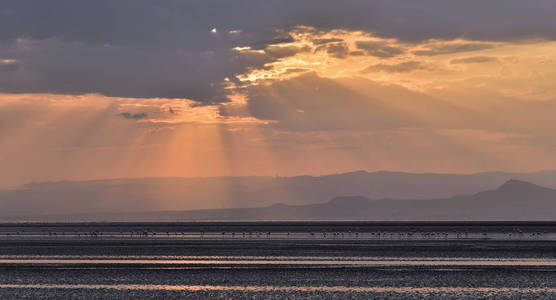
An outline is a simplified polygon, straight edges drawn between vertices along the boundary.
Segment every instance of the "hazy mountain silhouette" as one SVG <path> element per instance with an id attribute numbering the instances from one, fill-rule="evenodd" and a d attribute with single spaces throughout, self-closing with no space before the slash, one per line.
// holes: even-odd
<path id="1" fill-rule="evenodd" d="M 270 206 L 254 208 L 242 208 L 182 211 L 157 211 L 137 213 L 85 214 L 80 215 L 64 216 L 59 215 L 43 216 L 42 219 L 59 220 L 140 220 L 166 221 L 191 220 L 371 220 L 376 221 L 387 220 L 394 221 L 421 220 L 425 221 L 434 220 L 556 220 L 556 190 L 517 180 L 510 180 L 496 189 L 485 191 L 470 195 L 464 195 L 438 199 L 393 200 L 389 199 L 372 200 L 362 196 L 348 196 L 336 197 L 325 203 L 302 205 L 275 204 Z"/>
<path id="2" fill-rule="evenodd" d="M 48 214 L 66 214 L 100 212 L 168 210 L 183 210 L 269 206 L 275 203 L 283 203 L 289 205 L 299 205 L 321 203 L 340 195 L 358 195 L 371 199 L 417 199 L 447 198 L 455 195 L 470 194 L 494 188 L 513 178 L 549 187 L 556 188 L 556 171 L 521 174 L 494 172 L 464 175 L 456 174 L 418 174 L 395 172 L 372 172 L 358 171 L 349 173 L 320 176 L 274 177 L 223 177 L 201 178 L 156 178 L 118 179 L 32 183 L 17 189 L 0 191 L 0 216 L 18 216 Z"/>
<path id="3" fill-rule="evenodd" d="M 380 200 L 372 200 L 359 196 L 336 197 L 327 203 L 296 206 L 278 205 L 262 208 L 211 211 L 209 210 L 183 213 L 183 218 L 198 219 L 234 219 L 238 220 L 255 219 L 324 220 L 459 220 L 521 220 L 556 219 L 556 190 L 546 188 L 526 182 L 515 180 L 509 180 L 497 189 L 478 193 L 472 195 L 458 196 L 443 199 L 397 200 L 384 199 Z"/>

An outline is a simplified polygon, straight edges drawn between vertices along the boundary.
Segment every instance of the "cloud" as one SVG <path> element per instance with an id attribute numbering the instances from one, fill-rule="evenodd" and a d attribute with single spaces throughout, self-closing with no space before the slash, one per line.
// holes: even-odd
<path id="1" fill-rule="evenodd" d="M 428 68 L 422 63 L 417 61 L 409 61 L 396 64 L 378 64 L 370 66 L 364 69 L 362 73 L 376 72 L 399 73 L 403 73 L 410 72 L 416 70 L 423 70 Z"/>
<path id="2" fill-rule="evenodd" d="M 287 74 L 293 73 L 297 73 L 310 71 L 310 69 L 300 68 L 288 68 L 286 71 Z"/>
<path id="3" fill-rule="evenodd" d="M 351 51 L 349 54 L 349 55 L 354 56 L 362 56 L 366 54 L 364 53 L 366 52 L 357 50 L 355 51 Z"/>
<path id="4" fill-rule="evenodd" d="M 259 41 L 254 43 L 251 47 L 252 49 L 256 50 L 260 50 L 265 48 L 268 46 L 286 43 L 290 43 L 294 41 L 293 37 L 289 35 L 282 37 L 277 37 L 273 39 L 265 41 Z"/>
<path id="5" fill-rule="evenodd" d="M 270 46 L 265 49 L 265 53 L 272 57 L 276 59 L 288 57 L 296 55 L 298 53 L 310 51 L 310 48 L 306 47 L 290 46 Z"/>
<path id="6" fill-rule="evenodd" d="M 135 113 L 135 114 L 127 112 L 123 112 L 119 114 L 124 118 L 127 119 L 139 120 L 147 118 L 149 116 L 145 113 Z"/>
<path id="7" fill-rule="evenodd" d="M 322 45 L 316 48 L 315 51 L 326 50 L 327 53 L 331 56 L 335 58 L 339 58 L 342 59 L 347 57 L 349 52 L 349 48 L 346 44 L 342 42 L 343 43 L 338 43 L 328 44 Z"/>
<path id="8" fill-rule="evenodd" d="M 312 26 L 321 29 L 335 29 L 340 28 L 375 32 L 379 35 L 412 40 L 425 40 L 431 38 L 453 39 L 459 37 L 474 39 L 504 39 L 520 37 L 541 36 L 554 39 L 556 32 L 555 9 L 552 0 L 533 0 L 526 3 L 519 0 L 495 0 L 489 1 L 471 0 L 457 3 L 438 0 L 409 3 L 403 0 L 380 0 L 376 1 L 354 0 L 342 3 L 332 0 L 310 0 L 297 3 L 290 1 L 261 2 L 250 0 L 239 0 L 229 4 L 218 0 L 167 1 L 129 0 L 114 1 L 100 0 L 84 5 L 70 1 L 53 0 L 48 3 L 38 0 L 5 0 L 2 9 L 11 12 L 0 19 L 0 41 L 24 37 L 39 39 L 61 37 L 65 40 L 102 44 L 125 45 L 150 45 L 155 42 L 162 46 L 179 45 L 187 49 L 206 49 L 207 45 L 220 43 L 207 34 L 214 27 L 223 32 L 238 30 L 244 36 L 250 36 L 258 40 L 269 40 L 268 33 L 278 29 L 287 30 L 293 26 L 302 25 Z M 266 32 L 262 36 L 256 32 Z"/>
<path id="9" fill-rule="evenodd" d="M 19 69 L 19 65 L 17 61 L 12 59 L 2 59 L 4 60 L 0 60 L 0 72 L 14 72 L 18 70 Z"/>
<path id="10" fill-rule="evenodd" d="M 0 56 L 16 59 L 18 64 L 1 65 L 0 92 L 21 93 L 55 93 L 72 94 L 95 93 L 120 97 L 163 97 L 192 99 L 202 104 L 227 102 L 229 94 L 224 78 L 237 82 L 236 76 L 275 60 L 287 54 L 259 55 L 229 50 L 235 47 L 250 47 L 254 50 L 263 50 L 275 45 L 294 42 L 288 32 L 299 25 L 312 26 L 318 31 L 345 30 L 371 33 L 375 36 L 414 42 L 432 39 L 447 40 L 458 38 L 470 40 L 515 40 L 536 37 L 556 40 L 556 8 L 551 0 L 535 0 L 526 2 L 518 0 L 460 1 L 429 0 L 409 3 L 402 0 L 382 0 L 376 1 L 354 0 L 343 3 L 331 0 L 285 1 L 263 1 L 243 0 L 224 2 L 218 0 L 166 1 L 132 0 L 97 0 L 85 4 L 74 1 L 7 0 L 2 2 L 2 16 L 0 20 Z M 403 49 L 387 44 L 358 44 L 367 55 L 386 58 L 403 54 Z M 486 45 L 423 49 L 418 55 L 432 55 L 485 49 Z M 326 50 L 336 57 L 346 57 L 345 48 L 337 38 L 323 38 L 314 41 L 315 45 L 335 44 Z M 211 28 L 216 28 L 218 34 L 211 34 Z M 352 50 L 353 55 L 362 54 Z"/>
<path id="11" fill-rule="evenodd" d="M 315 39 L 312 41 L 314 45 L 320 45 L 324 44 L 340 42 L 344 42 L 344 40 L 339 38 L 321 38 L 319 39 Z"/>
<path id="12" fill-rule="evenodd" d="M 421 56 L 431 56 L 449 54 L 464 52 L 476 51 L 494 48 L 495 46 L 491 44 L 483 43 L 451 43 L 449 44 L 445 44 L 433 46 L 426 50 L 420 50 L 412 52 L 416 55 Z"/>
<path id="13" fill-rule="evenodd" d="M 344 87 L 332 80 L 318 77 L 313 72 L 288 80 L 277 82 L 269 86 L 256 86 L 248 89 L 248 107 L 250 114 L 259 119 L 276 121 L 272 126 L 293 131 L 350 129 L 363 128 L 371 126 L 378 127 L 389 127 L 394 122 L 396 127 L 399 122 L 408 125 L 406 121 L 398 116 L 394 116 L 377 102 Z"/>
<path id="14" fill-rule="evenodd" d="M 271 121 L 268 126 L 290 131 L 321 131 L 420 128 L 434 126 L 444 127 L 475 126 L 483 126 L 487 120 L 483 120 L 472 112 L 451 105 L 441 100 L 437 99 L 396 86 L 385 86 L 369 80 L 349 78 L 344 80 L 323 78 L 313 73 L 308 73 L 291 79 L 274 82 L 273 84 L 254 86 L 247 89 L 249 114 L 259 119 Z"/>
<path id="15" fill-rule="evenodd" d="M 453 59 L 449 62 L 452 64 L 459 64 L 476 63 L 495 62 L 499 60 L 495 57 L 483 56 L 475 56 L 473 57 L 469 57 Z"/>
<path id="16" fill-rule="evenodd" d="M 397 47 L 391 46 L 382 41 L 356 41 L 356 45 L 358 49 L 364 50 L 367 55 L 375 56 L 382 58 L 388 58 L 396 56 L 404 53 L 403 49 Z"/>
<path id="17" fill-rule="evenodd" d="M 124 47 L 87 45 L 75 43 L 67 43 L 57 39 L 43 40 L 30 40 L 18 39 L 4 48 L 8 54 L 14 54 L 20 67 L 26 70 L 25 74 L 11 75 L 4 72 L 0 75 L 0 92 L 19 93 L 48 93 L 71 94 L 97 93 L 114 97 L 149 98 L 185 98 L 208 104 L 228 101 L 224 81 L 226 77 L 234 79 L 236 74 L 243 73 L 249 68 L 258 68 L 275 59 L 267 55 L 238 53 L 229 49 L 225 49 L 197 52 L 178 49 L 161 49 L 157 48 L 141 49 Z M 0 57 L 3 51 L 0 46 Z"/>

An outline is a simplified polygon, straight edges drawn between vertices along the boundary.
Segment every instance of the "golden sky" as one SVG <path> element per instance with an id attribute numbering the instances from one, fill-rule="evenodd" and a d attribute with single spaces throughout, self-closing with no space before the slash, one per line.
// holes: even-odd
<path id="1" fill-rule="evenodd" d="M 133 34 L 114 33 L 100 42 L 72 37 L 78 33 L 16 33 L 7 37 L 0 36 L 0 166 L 0 188 L 34 181 L 128 177 L 178 176 L 279 175 L 321 174 L 358 170 L 382 170 L 465 173 L 495 170 L 528 172 L 556 168 L 556 135 L 553 130 L 556 118 L 556 43 L 549 34 L 518 19 L 514 23 L 528 30 L 526 34 L 506 36 L 480 34 L 506 32 L 484 18 L 484 28 L 452 29 L 458 34 L 422 30 L 410 38 L 411 30 L 397 34 L 381 27 L 355 26 L 331 22 L 323 26 L 307 16 L 307 22 L 277 23 L 257 31 L 232 22 L 191 29 L 192 40 L 199 44 L 182 48 L 181 34 L 155 31 L 147 42 L 134 40 Z M 17 15 L 19 7 L 3 11 Z M 441 19 L 432 25 L 442 26 Z M 103 35 L 106 29 L 96 28 Z"/>

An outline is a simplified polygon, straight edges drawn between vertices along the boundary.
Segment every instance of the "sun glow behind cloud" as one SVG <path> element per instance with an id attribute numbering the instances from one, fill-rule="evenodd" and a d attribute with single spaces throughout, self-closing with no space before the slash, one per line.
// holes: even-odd
<path id="1" fill-rule="evenodd" d="M 262 44 L 241 42 L 246 34 L 242 28 L 224 29 L 213 27 L 204 30 L 214 44 L 229 38 L 238 42 L 224 52 L 231 55 L 231 60 L 207 65 L 216 55 L 214 51 L 202 51 L 204 65 L 195 69 L 200 72 L 225 63 L 239 65 L 223 73 L 224 80 L 210 83 L 225 92 L 225 99 L 204 102 L 193 98 L 155 98 L 109 97 L 98 94 L 64 95 L 60 93 L 0 94 L 0 113 L 2 117 L 0 162 L 14 170 L 0 179 L 4 185 L 47 179 L 158 176 L 271 175 L 315 174 L 362 169 L 385 169 L 411 171 L 473 172 L 494 169 L 527 171 L 556 166 L 556 138 L 551 130 L 556 114 L 556 85 L 556 42 L 543 39 L 483 40 L 467 38 L 408 40 L 381 36 L 371 31 L 340 29 L 319 29 L 309 26 L 296 26 L 289 30 L 274 30 L 275 38 Z M 0 71 L 14 73 L 16 79 L 30 72 L 17 58 L 0 57 Z M 14 47 L 25 47 L 27 51 L 35 51 L 50 44 L 65 50 L 80 44 L 60 45 L 60 40 L 21 40 Z M 168 54 L 172 59 L 189 61 L 190 51 Z M 529 157 L 524 162 L 515 157 Z M 142 57 L 143 51 L 133 54 Z"/>
<path id="2" fill-rule="evenodd" d="M 159 176 L 182 176 L 190 174 L 204 176 L 233 173 L 225 168 L 226 163 L 223 140 L 226 135 L 240 136 L 235 131 L 269 122 L 247 117 L 221 117 L 216 106 L 196 106 L 193 101 L 184 99 L 146 99 L 114 98 L 93 94 L 75 96 L 44 94 L 0 94 L 0 109 L 2 120 L 0 161 L 4 166 L 34 164 L 35 172 L 30 173 L 25 169 L 13 168 L 11 174 L 5 174 L 1 180 L 10 184 L 18 183 L 23 177 L 25 181 L 36 180 L 74 178 L 103 178 L 108 173 L 112 177 Z M 52 170 L 56 170 L 56 176 L 52 176 Z M 237 103 L 233 100 L 229 105 Z"/>
<path id="3" fill-rule="evenodd" d="M 241 82 L 248 85 L 259 84 L 270 84 L 274 81 L 293 78 L 305 72 L 314 72 L 319 76 L 327 78 L 338 78 L 361 77 L 386 84 L 394 84 L 425 93 L 442 90 L 448 90 L 451 85 L 458 86 L 473 81 L 481 81 L 481 87 L 489 86 L 493 91 L 499 92 L 501 97 L 509 96 L 524 100 L 549 100 L 554 98 L 556 91 L 553 87 L 556 47 L 556 42 L 541 40 L 530 40 L 507 42 L 476 41 L 461 39 L 448 40 L 432 39 L 421 42 L 403 42 L 396 39 L 380 37 L 360 31 L 334 30 L 325 32 L 309 27 L 300 26 L 288 33 L 292 37 L 292 41 L 272 45 L 263 50 L 254 50 L 247 46 L 233 48 L 239 53 L 246 55 L 260 54 L 273 55 L 279 49 L 290 49 L 290 54 L 266 64 L 261 68 L 237 76 Z M 516 81 L 521 82 L 520 86 L 509 88 L 503 85 L 511 85 Z M 538 76 L 538 80 L 531 80 L 530 76 Z M 468 88 L 476 87 L 477 83 Z"/>

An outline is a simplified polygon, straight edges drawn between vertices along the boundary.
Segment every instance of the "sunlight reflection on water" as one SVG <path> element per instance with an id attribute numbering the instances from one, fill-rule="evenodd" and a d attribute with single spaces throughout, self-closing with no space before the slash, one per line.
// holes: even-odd
<path id="1" fill-rule="evenodd" d="M 0 288 L 31 289 L 103 289 L 126 290 L 149 290 L 153 291 L 157 290 L 172 291 L 234 291 L 257 292 L 342 292 L 363 293 L 367 292 L 388 293 L 419 294 L 425 295 L 431 293 L 460 294 L 480 293 L 481 294 L 527 294 L 556 293 L 556 288 L 527 288 L 505 287 L 357 287 L 335 286 L 271 286 L 267 285 L 259 286 L 233 286 L 211 285 L 160 285 L 138 284 L 117 284 L 113 285 L 101 284 L 0 284 Z"/>
<path id="2" fill-rule="evenodd" d="M 187 260 L 182 257 L 175 259 L 169 259 L 123 258 L 79 257 L 75 256 L 69 257 L 47 257 L 33 256 L 29 257 L 19 256 L 8 258 L 0 258 L 0 264 L 65 264 L 69 265 L 74 264 L 106 264 L 117 265 L 122 264 L 151 265 L 269 265 L 305 265 L 358 266 L 511 266 L 515 267 L 524 266 L 543 266 L 556 267 L 556 260 L 552 259 L 495 259 L 447 258 L 406 258 L 402 259 L 398 258 L 358 257 L 331 258 L 325 257 L 224 257 L 190 257 Z"/>

